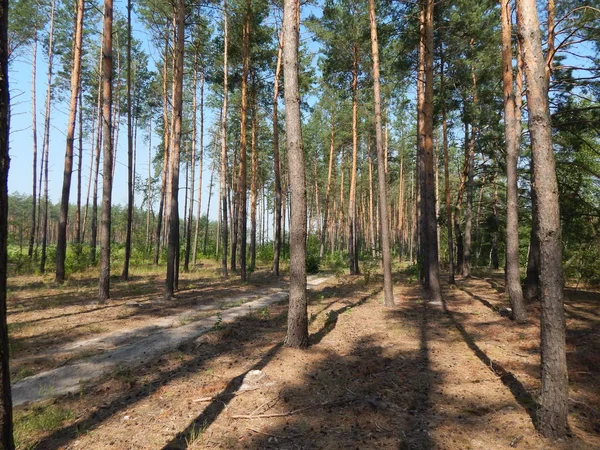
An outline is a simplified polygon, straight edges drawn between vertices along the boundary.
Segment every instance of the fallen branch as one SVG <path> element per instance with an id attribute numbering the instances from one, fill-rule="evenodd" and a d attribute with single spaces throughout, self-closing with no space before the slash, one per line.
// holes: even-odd
<path id="1" fill-rule="evenodd" d="M 290 411 L 282 413 L 277 413 L 257 415 L 253 415 L 249 414 L 245 415 L 234 415 L 230 418 L 237 419 L 250 419 L 265 418 L 284 417 L 294 415 L 307 410 L 320 407 L 331 405 L 337 405 L 351 402 L 356 399 L 349 399 L 347 400 L 342 400 L 327 402 L 320 403 L 307 406 Z"/>

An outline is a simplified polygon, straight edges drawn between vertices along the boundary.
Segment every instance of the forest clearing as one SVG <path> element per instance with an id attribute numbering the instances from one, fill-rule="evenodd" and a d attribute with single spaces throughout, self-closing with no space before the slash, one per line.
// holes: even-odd
<path id="1" fill-rule="evenodd" d="M 600 0 L 308 0 L 0 0 L 0 450 L 67 449 L 508 449 L 600 449 Z"/>

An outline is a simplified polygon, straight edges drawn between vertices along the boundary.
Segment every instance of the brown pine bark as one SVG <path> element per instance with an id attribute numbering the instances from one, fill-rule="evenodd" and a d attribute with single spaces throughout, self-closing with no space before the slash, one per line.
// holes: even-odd
<path id="1" fill-rule="evenodd" d="M 84 0 L 78 0 L 76 8 L 76 22 L 73 50 L 73 63 L 70 82 L 71 90 L 65 156 L 62 191 L 61 196 L 56 253 L 56 261 L 55 280 L 58 284 L 64 282 L 65 276 L 65 265 L 67 241 L 67 226 L 69 201 L 73 167 L 74 138 L 80 87 L 82 42 L 83 34 Z"/>
<path id="2" fill-rule="evenodd" d="M 287 144 L 289 173 L 294 175 L 289 177 L 291 200 L 290 245 L 290 287 L 288 321 L 288 328 L 285 342 L 285 346 L 302 348 L 308 346 L 308 328 L 306 282 L 306 190 L 304 155 L 302 139 L 300 108 L 300 97 L 298 79 L 298 68 L 299 64 L 298 55 L 299 25 L 298 18 L 300 5 L 298 0 L 284 0 L 284 9 L 283 30 L 284 36 L 283 55 L 285 113 L 286 119 L 286 138 Z"/>
<path id="3" fill-rule="evenodd" d="M 221 121 L 221 143 L 220 166 L 221 228 L 222 276 L 227 278 L 228 274 L 227 261 L 228 237 L 227 208 L 227 118 L 228 96 L 228 25 L 227 0 L 223 0 L 223 20 L 224 34 L 223 67 L 224 76 L 223 87 L 223 103 Z"/>
<path id="4" fill-rule="evenodd" d="M 542 50 L 542 41 L 535 0 L 517 0 L 518 38 L 523 49 L 524 70 L 527 83 L 528 118 L 532 152 L 534 179 L 533 188 L 537 202 L 535 226 L 540 248 L 540 269 L 539 273 L 541 304 L 541 368 L 542 384 L 536 423 L 538 429 L 545 437 L 554 438 L 565 436 L 568 431 L 568 377 L 566 355 L 566 338 L 563 287 L 562 250 L 558 188 L 552 142 L 552 130 L 548 96 L 547 67 Z"/>
<path id="5" fill-rule="evenodd" d="M 280 36 L 274 83 L 273 108 L 272 118 L 273 126 L 273 144 L 274 166 L 275 190 L 275 219 L 274 242 L 274 250 L 273 271 L 274 275 L 279 276 L 279 271 L 282 234 L 282 191 L 280 167 L 279 140 L 278 107 L 279 89 L 279 81 L 281 69 L 284 34 L 282 29 Z"/>
<path id="6" fill-rule="evenodd" d="M 352 164 L 348 205 L 348 233 L 347 237 L 350 273 L 352 275 L 357 275 L 360 273 L 358 261 L 357 246 L 357 230 L 356 207 L 357 160 L 358 146 L 358 132 L 357 128 L 358 116 L 357 112 L 358 104 L 358 97 L 357 93 L 358 89 L 358 47 L 355 43 L 353 46 L 353 56 L 352 79 L 351 87 L 352 91 Z"/>
<path id="7" fill-rule="evenodd" d="M 384 275 L 384 304 L 387 306 L 394 306 L 394 302 L 392 282 L 389 227 L 388 221 L 387 204 L 386 159 L 383 146 L 381 110 L 380 75 L 379 70 L 379 54 L 377 32 L 377 26 L 374 0 L 369 0 L 371 39 L 373 66 L 374 98 L 375 108 L 375 124 L 378 167 L 380 222 L 380 232 L 381 240 L 382 260 Z M 431 93 L 433 96 L 433 89 Z"/>
<path id="8" fill-rule="evenodd" d="M 506 168 L 507 174 L 506 203 L 506 288 L 511 302 L 513 319 L 519 322 L 526 320 L 526 312 L 523 301 L 523 295 L 520 283 L 519 260 L 518 213 L 518 187 L 517 164 L 519 149 L 520 124 L 517 124 L 515 93 L 513 84 L 512 48 L 511 33 L 512 29 L 511 20 L 512 14 L 509 0 L 501 0 L 502 52 L 504 103 L 504 121 L 506 148 Z"/>
<path id="9" fill-rule="evenodd" d="M 177 288 L 178 278 L 179 246 L 179 207 L 178 203 L 179 191 L 179 174 L 182 120 L 183 88 L 184 50 L 185 45 L 184 41 L 185 9 L 185 0 L 178 0 L 175 6 L 176 36 L 174 51 L 174 61 L 172 119 L 170 171 L 170 191 L 169 211 L 166 284 L 165 295 L 166 300 L 172 299 Z"/>
<path id="10" fill-rule="evenodd" d="M 243 282 L 247 280 L 246 250 L 247 246 L 246 239 L 247 241 L 247 123 L 248 101 L 248 82 L 250 54 L 250 24 L 252 11 L 251 10 L 251 0 L 247 0 L 243 34 L 243 68 L 241 90 L 241 109 L 240 132 L 240 160 L 238 186 L 239 193 L 238 198 L 238 218 L 239 234 L 240 256 L 240 277 Z"/>
<path id="11" fill-rule="evenodd" d="M 8 0 L 0 0 L 0 448 L 4 450 L 14 450 L 13 429 L 13 418 L 10 379 L 8 330 L 7 321 L 7 272 L 8 260 L 7 255 L 8 217 L 8 177 L 10 161 L 9 152 L 9 140 L 10 100 L 8 70 Z"/>
<path id="12" fill-rule="evenodd" d="M 426 240 L 425 247 L 426 255 L 425 259 L 429 293 L 431 301 L 442 302 L 439 274 L 438 246 L 435 193 L 433 146 L 433 108 L 434 92 L 433 88 L 434 80 L 434 40 L 433 36 L 434 30 L 434 0 L 425 0 L 424 46 L 425 54 L 425 79 L 423 113 L 423 150 L 425 191 L 423 201 L 425 202 L 424 215 L 425 232 Z"/>
<path id="13" fill-rule="evenodd" d="M 471 275 L 472 233 L 472 214 L 473 204 L 474 182 L 474 169 L 475 147 L 478 130 L 476 123 L 478 119 L 478 115 L 476 112 L 471 128 L 470 138 L 467 149 L 468 153 L 468 169 L 466 190 L 467 198 L 465 213 L 464 251 L 463 255 L 462 274 L 464 278 L 469 278 Z M 472 98 L 474 111 L 478 110 L 478 97 L 477 78 L 473 64 L 471 65 L 472 87 Z"/>
<path id="14" fill-rule="evenodd" d="M 102 48 L 102 68 L 103 96 L 102 123 L 103 157 L 103 190 L 100 232 L 100 264 L 99 287 L 99 303 L 105 303 L 110 297 L 110 262 L 111 240 L 111 213 L 112 181 L 113 152 L 112 131 L 112 68 L 113 64 L 112 55 L 113 4 L 113 0 L 105 0 L 104 7 L 103 37 Z"/>

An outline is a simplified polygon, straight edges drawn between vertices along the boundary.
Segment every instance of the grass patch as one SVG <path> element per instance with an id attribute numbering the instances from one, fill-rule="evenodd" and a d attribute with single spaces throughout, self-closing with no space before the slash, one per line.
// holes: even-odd
<path id="1" fill-rule="evenodd" d="M 29 450 L 35 448 L 42 434 L 53 432 L 61 427 L 65 421 L 71 420 L 75 415 L 72 410 L 51 404 L 44 406 L 35 406 L 30 409 L 15 412 L 14 423 L 15 429 L 14 433 L 16 444 L 16 448 L 20 450 Z"/>

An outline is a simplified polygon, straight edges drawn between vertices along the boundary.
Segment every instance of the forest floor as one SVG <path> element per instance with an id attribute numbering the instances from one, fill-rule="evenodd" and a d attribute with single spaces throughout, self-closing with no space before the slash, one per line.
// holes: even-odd
<path id="1" fill-rule="evenodd" d="M 443 286 L 448 313 L 424 300 L 419 284 L 402 274 L 395 279 L 396 306 L 388 309 L 382 305 L 379 278 L 366 285 L 364 277 L 337 276 L 313 289 L 309 295 L 311 346 L 306 351 L 282 347 L 286 329 L 287 305 L 281 302 L 218 326 L 202 336 L 135 368 L 119 368 L 76 393 L 16 408 L 15 418 L 19 448 L 60 449 L 211 449 L 215 448 L 264 449 L 398 448 L 405 449 L 581 449 L 600 448 L 600 292 L 567 289 L 568 356 L 570 384 L 571 437 L 553 442 L 538 436 L 532 424 L 539 381 L 539 305 L 529 305 L 530 322 L 517 325 L 499 314 L 508 303 L 501 292 L 502 274 L 486 273 L 485 278 L 459 279 L 457 287 Z M 183 275 L 181 301 L 174 307 L 158 301 L 163 279 L 141 275 L 132 282 L 137 293 L 118 295 L 98 312 L 86 311 L 100 306 L 80 303 L 94 293 L 73 279 L 66 287 L 41 286 L 18 278 L 11 294 L 9 322 L 56 323 L 36 336 L 35 326 L 29 331 L 38 355 L 44 354 L 44 335 L 55 339 L 54 346 L 94 333 L 89 327 L 103 327 L 97 334 L 138 323 L 128 302 L 149 302 L 150 317 L 174 315 L 173 308 L 186 311 L 200 295 L 216 300 L 246 290 L 246 294 L 272 286 L 275 280 L 264 274 L 254 274 L 251 284 L 219 280 L 207 270 Z M 15 358 L 26 356 L 28 324 L 11 327 L 11 334 L 21 332 Z M 114 316 L 82 319 L 101 312 Z M 81 322 L 74 326 L 67 319 Z"/>

